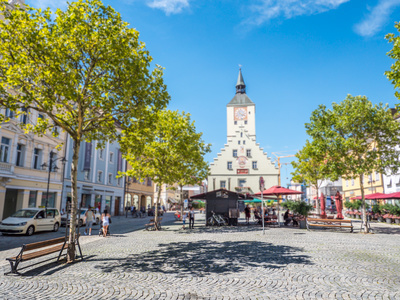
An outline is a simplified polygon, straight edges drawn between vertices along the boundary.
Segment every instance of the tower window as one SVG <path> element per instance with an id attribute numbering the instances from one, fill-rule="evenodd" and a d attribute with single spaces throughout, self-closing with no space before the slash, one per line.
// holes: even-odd
<path id="1" fill-rule="evenodd" d="M 258 169 L 257 166 L 257 161 L 252 161 L 252 168 L 254 169 Z"/>
<path id="2" fill-rule="evenodd" d="M 234 125 L 237 125 L 237 121 L 234 121 Z"/>
<path id="3" fill-rule="evenodd" d="M 245 120 L 244 122 L 245 126 L 247 124 L 247 120 Z"/>
<path id="4" fill-rule="evenodd" d="M 240 137 L 243 137 L 243 132 L 241 132 L 240 135 Z"/>
<path id="5" fill-rule="evenodd" d="M 240 139 L 238 142 L 238 145 L 242 144 L 241 143 Z"/>
<path id="6" fill-rule="evenodd" d="M 229 161 L 227 163 L 227 168 L 228 170 L 232 170 L 232 163 L 233 162 Z"/>
<path id="7" fill-rule="evenodd" d="M 235 150 L 237 149 L 233 150 L 233 157 L 237 157 L 237 150 Z"/>
<path id="8" fill-rule="evenodd" d="M 244 141 L 243 139 L 243 145 L 247 144 L 246 143 L 245 139 Z"/>
<path id="9" fill-rule="evenodd" d="M 220 188 L 226 188 L 226 181 L 220 181 Z"/>
<path id="10" fill-rule="evenodd" d="M 246 151 L 246 155 L 247 157 L 251 157 L 251 149 L 247 149 Z"/>

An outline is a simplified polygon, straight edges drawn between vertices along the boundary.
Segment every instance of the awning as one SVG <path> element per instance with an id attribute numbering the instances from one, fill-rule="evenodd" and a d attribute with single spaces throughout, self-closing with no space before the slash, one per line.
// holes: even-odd
<path id="1" fill-rule="evenodd" d="M 178 203 L 178 201 L 172 198 L 168 198 L 168 201 L 172 203 Z"/>

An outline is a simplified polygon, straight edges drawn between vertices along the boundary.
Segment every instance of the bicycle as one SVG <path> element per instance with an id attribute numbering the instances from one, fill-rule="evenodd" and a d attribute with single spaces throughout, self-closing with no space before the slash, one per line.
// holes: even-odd
<path id="1" fill-rule="evenodd" d="M 212 215 L 209 219 L 208 217 L 207 224 L 209 226 L 219 226 L 228 225 L 229 221 L 226 217 L 219 215 L 215 214 L 212 210 Z"/>

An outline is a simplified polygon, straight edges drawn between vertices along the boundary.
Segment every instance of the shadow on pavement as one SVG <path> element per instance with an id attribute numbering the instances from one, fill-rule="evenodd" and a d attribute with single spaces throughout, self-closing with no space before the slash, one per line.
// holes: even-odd
<path id="1" fill-rule="evenodd" d="M 152 272 L 170 274 L 177 274 L 178 276 L 193 275 L 202 277 L 211 274 L 226 274 L 244 271 L 247 267 L 278 268 L 283 268 L 290 264 L 312 264 L 309 256 L 301 254 L 303 250 L 300 248 L 274 245 L 269 243 L 253 241 L 218 242 L 207 240 L 193 242 L 161 244 L 157 250 L 147 252 L 137 255 L 131 255 L 125 258 L 117 259 L 104 259 L 98 261 L 102 263 L 94 266 L 104 272 L 130 272 L 134 271 L 143 272 Z"/>

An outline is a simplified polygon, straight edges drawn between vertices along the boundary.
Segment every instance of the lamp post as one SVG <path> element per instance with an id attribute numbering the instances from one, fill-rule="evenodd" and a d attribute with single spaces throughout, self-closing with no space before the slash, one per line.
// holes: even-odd
<path id="1" fill-rule="evenodd" d="M 46 162 L 41 165 L 43 170 L 45 170 L 47 166 L 48 168 L 48 176 L 47 189 L 45 207 L 45 214 L 47 218 L 47 209 L 49 196 L 49 192 L 50 178 L 52 170 L 56 173 L 59 168 L 55 165 L 53 168 L 53 165 L 56 161 L 61 159 L 63 166 L 65 165 L 66 161 L 65 157 L 53 159 L 54 153 L 52 150 L 50 153 L 49 164 L 48 166 Z"/>

